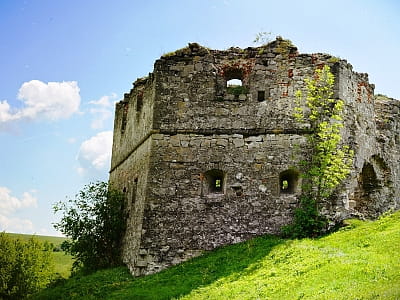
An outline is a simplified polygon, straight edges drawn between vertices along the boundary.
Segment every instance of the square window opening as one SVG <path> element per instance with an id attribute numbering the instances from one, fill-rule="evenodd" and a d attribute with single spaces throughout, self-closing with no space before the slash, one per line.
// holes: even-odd
<path id="1" fill-rule="evenodd" d="M 205 173 L 205 185 L 204 187 L 207 194 L 223 194 L 224 192 L 224 183 L 225 185 L 224 179 L 224 175 L 223 171 L 214 169 L 210 170 Z"/>

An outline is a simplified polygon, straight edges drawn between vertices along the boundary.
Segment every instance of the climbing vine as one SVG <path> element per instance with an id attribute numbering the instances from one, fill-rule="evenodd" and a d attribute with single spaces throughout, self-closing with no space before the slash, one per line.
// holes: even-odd
<path id="1" fill-rule="evenodd" d="M 283 228 L 283 234 L 294 237 L 317 236 L 325 230 L 327 222 L 326 218 L 319 213 L 318 205 L 327 200 L 333 193 L 335 189 L 348 175 L 352 164 L 353 152 L 348 145 L 343 145 L 340 132 L 344 125 L 342 115 L 344 104 L 343 100 L 333 98 L 334 76 L 331 72 L 329 66 L 325 66 L 321 69 L 316 70 L 313 78 L 306 79 L 306 98 L 300 90 L 296 92 L 296 104 L 294 116 L 296 120 L 310 126 L 310 132 L 307 136 L 311 151 L 311 158 L 303 163 L 304 168 L 302 194 L 300 201 L 300 207 L 296 210 L 293 224 Z"/>

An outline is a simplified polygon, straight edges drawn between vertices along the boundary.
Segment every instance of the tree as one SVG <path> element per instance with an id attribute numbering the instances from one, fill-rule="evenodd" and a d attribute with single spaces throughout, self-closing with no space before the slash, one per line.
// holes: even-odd
<path id="1" fill-rule="evenodd" d="M 284 234 L 295 237 L 315 236 L 323 232 L 326 226 L 327 222 L 326 218 L 319 213 L 319 204 L 327 200 L 333 194 L 336 187 L 346 178 L 350 171 L 352 165 L 353 151 L 346 145 L 342 145 L 342 137 L 340 132 L 343 127 L 343 122 L 342 115 L 344 104 L 342 100 L 333 98 L 334 75 L 330 71 L 330 67 L 326 65 L 321 69 L 317 69 L 313 78 L 305 80 L 307 93 L 305 100 L 301 91 L 296 91 L 296 104 L 294 116 L 298 122 L 306 123 L 310 125 L 310 132 L 307 136 L 311 151 L 311 155 L 309 160 L 303 162 L 304 173 L 303 174 L 304 182 L 300 199 L 300 207 L 295 211 L 294 222 L 293 224 L 283 228 Z"/>
<path id="2" fill-rule="evenodd" d="M 52 248 L 44 244 L 33 238 L 26 241 L 22 241 L 9 236 L 2 231 L 0 234 L 0 299 L 22 299 L 34 293 L 47 286 L 54 278 L 54 264 L 52 256 Z"/>
<path id="3" fill-rule="evenodd" d="M 122 264 L 121 257 L 121 245 L 126 225 L 126 219 L 124 209 L 124 205 L 125 201 L 122 193 L 116 190 L 109 188 L 107 183 L 103 182 L 89 183 L 76 195 L 74 199 L 68 199 L 65 202 L 61 201 L 54 205 L 54 211 L 63 213 L 61 220 L 53 226 L 71 239 L 62 243 L 62 249 L 76 258 L 73 267 L 73 271 L 82 271 L 86 273 L 103 268 L 117 266 Z"/>

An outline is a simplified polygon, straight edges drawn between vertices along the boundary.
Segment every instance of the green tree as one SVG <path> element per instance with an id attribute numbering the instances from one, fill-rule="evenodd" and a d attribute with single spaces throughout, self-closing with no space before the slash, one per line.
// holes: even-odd
<path id="1" fill-rule="evenodd" d="M 341 130 L 344 126 L 342 116 L 344 104 L 342 100 L 333 98 L 334 76 L 331 72 L 329 66 L 325 65 L 322 69 L 316 69 L 314 77 L 305 80 L 307 93 L 305 99 L 301 91 L 296 91 L 296 104 L 294 116 L 297 121 L 310 125 L 310 132 L 307 136 L 311 151 L 310 159 L 303 162 L 303 181 L 302 194 L 300 198 L 300 206 L 295 212 L 293 224 L 283 228 L 283 232 L 287 235 L 295 237 L 316 236 L 325 230 L 327 219 L 319 213 L 319 204 L 327 200 L 333 193 L 335 189 L 348 175 L 352 165 L 353 151 L 346 145 L 342 145 Z"/>
<path id="2" fill-rule="evenodd" d="M 76 260 L 73 265 L 73 270 L 87 273 L 99 269 L 121 265 L 121 245 L 126 225 L 126 219 L 124 209 L 124 205 L 125 201 L 122 193 L 108 187 L 108 183 L 102 182 L 87 184 L 74 198 L 59 202 L 54 205 L 54 212 L 62 212 L 62 217 L 60 221 L 53 226 L 71 239 L 62 243 L 62 249 L 74 256 Z"/>
<path id="3" fill-rule="evenodd" d="M 37 240 L 33 238 L 26 241 L 22 241 L 18 239 L 11 238 L 3 232 L 0 235 L 0 299 L 22 299 L 34 293 L 47 286 L 54 278 L 54 264 L 52 256 L 52 249 Z"/>

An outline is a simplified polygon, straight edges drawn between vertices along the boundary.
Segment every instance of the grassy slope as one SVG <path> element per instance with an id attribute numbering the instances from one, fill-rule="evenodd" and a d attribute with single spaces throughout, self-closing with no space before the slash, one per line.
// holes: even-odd
<path id="1" fill-rule="evenodd" d="M 50 243 L 52 243 L 56 246 L 59 246 L 67 238 L 61 237 L 48 236 L 36 235 L 23 234 L 11 233 L 7 233 L 7 235 L 9 235 L 11 237 L 22 240 L 27 240 L 31 238 L 34 238 L 44 243 L 46 241 Z"/>
<path id="2" fill-rule="evenodd" d="M 68 278 L 70 276 L 73 259 L 71 255 L 67 255 L 62 251 L 57 252 L 53 252 L 53 256 L 55 265 L 55 272 L 59 274 L 64 278 Z M 49 236 L 33 235 L 22 234 L 10 233 L 6 233 L 11 237 L 22 240 L 27 240 L 33 237 L 43 243 L 47 241 L 48 243 L 52 243 L 55 247 L 59 247 L 66 238 L 60 237 Z"/>
<path id="3" fill-rule="evenodd" d="M 154 275 L 133 279 L 125 268 L 119 268 L 101 271 L 91 275 L 67 280 L 64 285 L 43 291 L 36 299 L 220 299 L 400 299 L 400 212 L 372 222 L 351 221 L 349 226 L 338 232 L 317 240 L 285 240 L 274 237 L 262 237 L 247 242 L 218 249 L 203 256 Z"/>

